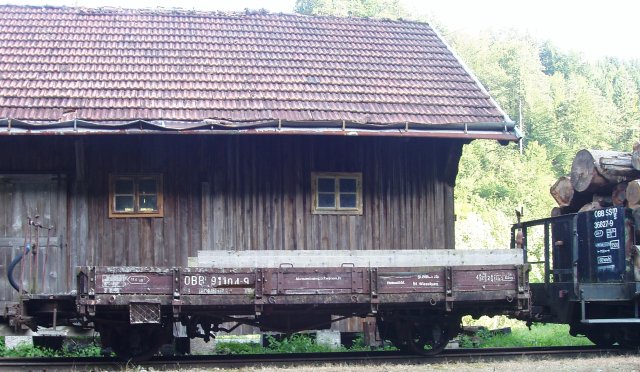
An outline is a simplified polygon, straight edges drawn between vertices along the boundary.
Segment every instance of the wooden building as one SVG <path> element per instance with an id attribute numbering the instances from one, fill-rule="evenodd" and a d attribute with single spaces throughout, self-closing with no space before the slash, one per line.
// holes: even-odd
<path id="1" fill-rule="evenodd" d="M 42 271 L 36 290 L 61 293 L 71 290 L 76 265 L 183 266 L 200 250 L 417 249 L 454 249 L 453 190 L 463 143 L 479 138 L 507 141 L 518 139 L 516 129 L 475 78 L 427 23 L 258 13 L 237 14 L 172 10 L 134 10 L 1 6 L 0 13 L 0 262 L 5 268 L 24 248 L 25 241 L 38 245 L 36 258 L 29 256 L 23 269 Z M 11 301 L 16 295 L 3 275 L 0 301 Z M 44 227 L 53 226 L 47 243 L 47 230 L 27 229 L 27 217 L 36 217 Z"/>

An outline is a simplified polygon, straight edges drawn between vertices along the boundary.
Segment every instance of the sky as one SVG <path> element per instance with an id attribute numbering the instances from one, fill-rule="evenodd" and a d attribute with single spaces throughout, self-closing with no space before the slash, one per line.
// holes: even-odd
<path id="1" fill-rule="evenodd" d="M 640 59 L 640 1 L 633 0 L 439 0 L 400 0 L 404 7 L 413 13 L 426 15 L 430 19 L 436 19 L 450 31 L 459 31 L 475 33 L 485 30 L 515 29 L 525 31 L 542 40 L 550 40 L 564 50 L 578 52 L 591 59 L 608 56 L 626 59 Z M 105 6 L 135 8 L 151 8 L 158 7 L 209 10 L 240 11 L 246 9 L 266 9 L 272 12 L 293 13 L 295 0 L 159 0 L 0 0 L 7 3 L 25 5 L 55 5 L 96 7 Z"/>

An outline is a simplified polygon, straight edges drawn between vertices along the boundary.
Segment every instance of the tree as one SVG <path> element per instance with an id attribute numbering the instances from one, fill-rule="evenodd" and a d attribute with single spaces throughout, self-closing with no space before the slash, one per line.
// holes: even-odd
<path id="1" fill-rule="evenodd" d="M 294 11 L 302 14 L 315 15 L 350 16 L 384 18 L 397 19 L 403 17 L 406 13 L 400 4 L 399 0 L 296 0 Z"/>

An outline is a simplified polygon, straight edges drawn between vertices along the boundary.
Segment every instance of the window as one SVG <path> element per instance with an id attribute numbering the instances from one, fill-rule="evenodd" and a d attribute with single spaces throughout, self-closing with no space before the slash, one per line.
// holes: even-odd
<path id="1" fill-rule="evenodd" d="M 162 175 L 158 174 L 145 174 L 143 175 L 110 175 L 109 180 L 109 218 L 148 217 L 163 217 Z"/>
<path id="2" fill-rule="evenodd" d="M 347 214 L 358 215 L 362 214 L 362 188 L 361 183 L 362 177 L 361 173 L 312 173 L 312 190 L 314 198 L 312 210 L 313 214 Z"/>

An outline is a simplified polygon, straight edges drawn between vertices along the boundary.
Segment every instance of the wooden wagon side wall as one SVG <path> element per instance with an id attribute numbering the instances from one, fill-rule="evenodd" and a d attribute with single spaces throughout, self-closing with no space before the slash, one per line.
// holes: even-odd
<path id="1" fill-rule="evenodd" d="M 264 136 L 106 135 L 67 137 L 0 137 L 2 160 L 0 174 L 43 173 L 67 175 L 67 248 L 65 252 L 70 284 L 73 267 L 84 264 L 109 265 L 187 265 L 187 258 L 204 249 L 327 249 L 429 249 L 454 248 L 453 187 L 462 143 L 439 139 L 423 139 L 292 136 Z M 162 173 L 164 177 L 164 218 L 108 218 L 108 177 L 110 173 L 138 173 Z M 363 214 L 355 216 L 311 214 L 311 172 L 362 172 Z"/>

